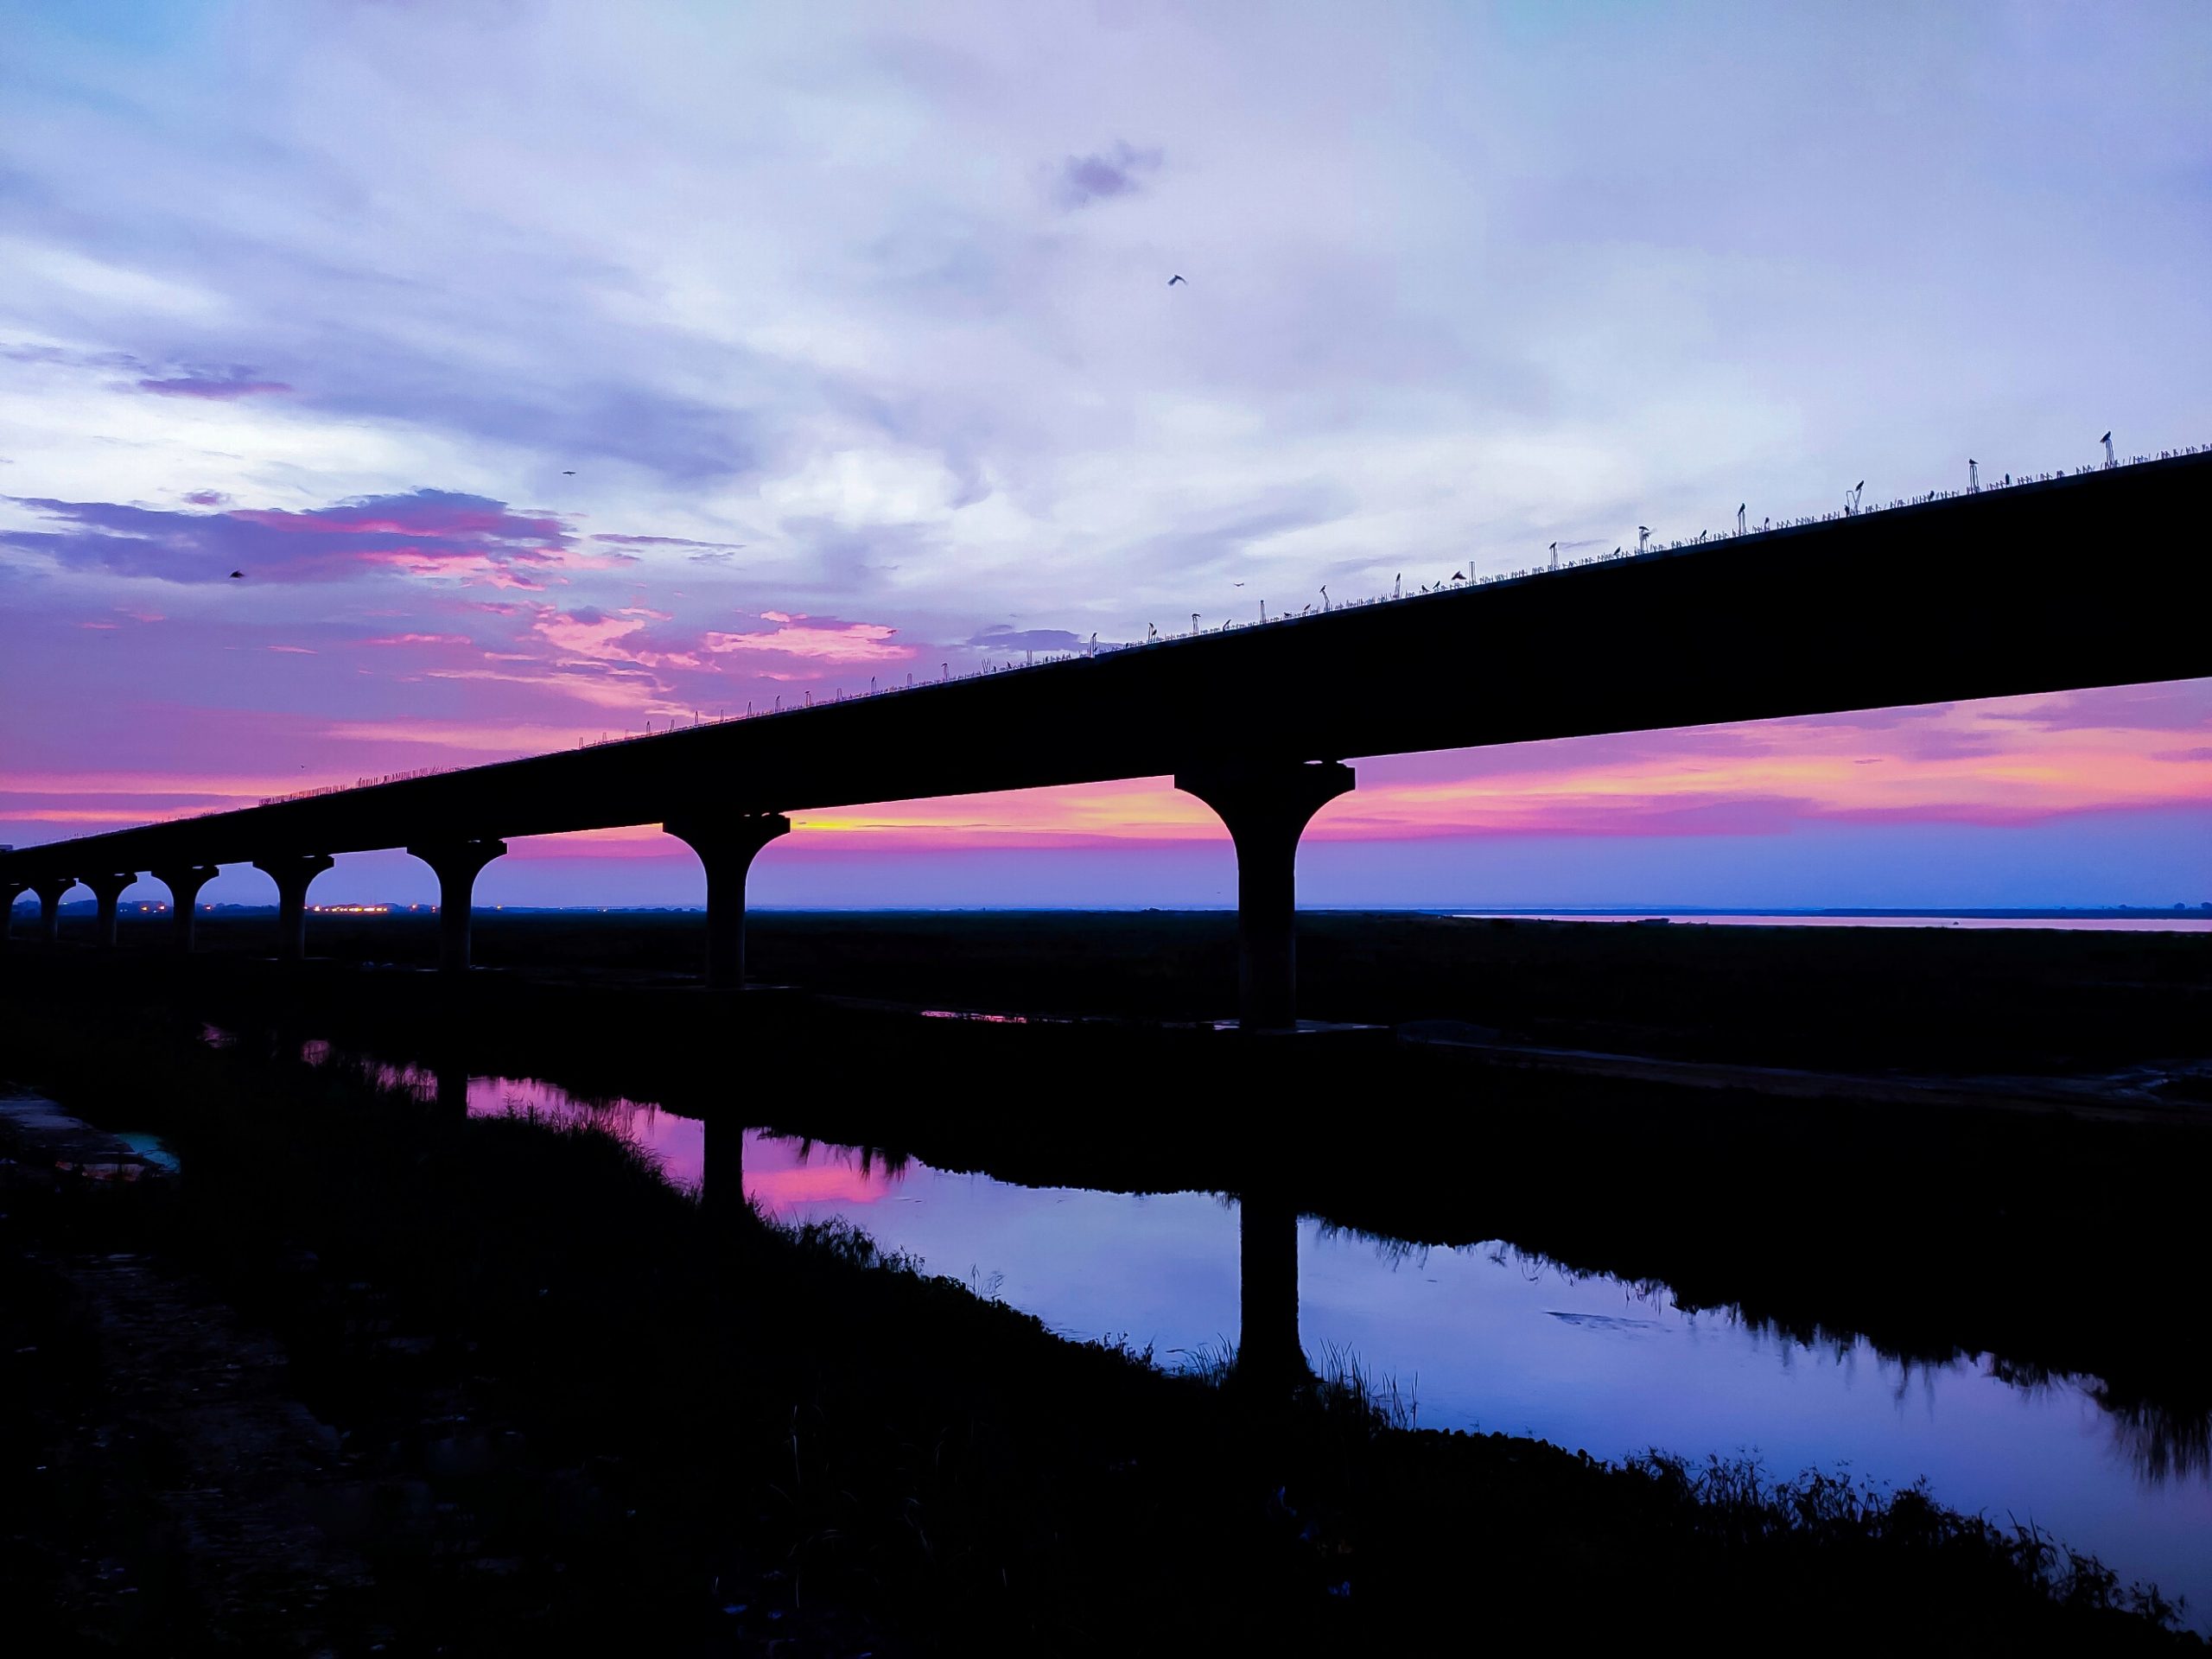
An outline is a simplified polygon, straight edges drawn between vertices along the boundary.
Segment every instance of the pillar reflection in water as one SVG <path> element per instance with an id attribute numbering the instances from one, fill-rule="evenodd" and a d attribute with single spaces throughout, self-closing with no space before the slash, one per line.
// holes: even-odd
<path id="1" fill-rule="evenodd" d="M 466 1064 L 448 1060 L 437 1065 L 435 1069 L 436 1105 L 440 1112 L 460 1117 L 467 1117 L 469 1103 L 469 1073 Z"/>
<path id="2" fill-rule="evenodd" d="M 744 1183 L 744 1141 L 747 1129 L 741 1119 L 727 1116 L 707 1120 L 703 1124 L 701 1203 L 712 1230 L 719 1236 L 727 1236 L 747 1208 Z"/>
<path id="3" fill-rule="evenodd" d="M 1295 1205 L 1281 1185 L 1255 1182 L 1244 1192 L 1240 1203 L 1240 1334 L 1236 1370 L 1239 1382 L 1272 1390 L 1291 1388 L 1310 1375 L 1299 1331 L 1299 1217 Z"/>

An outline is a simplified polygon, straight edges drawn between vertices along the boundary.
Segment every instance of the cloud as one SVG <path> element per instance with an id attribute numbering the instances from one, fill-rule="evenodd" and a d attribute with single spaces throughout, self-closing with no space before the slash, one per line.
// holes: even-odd
<path id="1" fill-rule="evenodd" d="M 1052 652 L 1076 650 L 1084 643 L 1075 633 L 1064 630 L 1039 629 L 1016 631 L 1008 625 L 995 625 L 969 639 L 967 645 L 993 651 Z"/>
<path id="2" fill-rule="evenodd" d="M 589 605 L 563 613 L 548 606 L 540 611 L 534 624 L 536 631 L 562 651 L 585 658 L 637 660 L 635 652 L 623 647 L 620 641 L 643 634 L 643 623 L 618 615 L 610 615 Z"/>
<path id="3" fill-rule="evenodd" d="M 289 392 L 293 388 L 287 383 L 252 378 L 251 370 L 235 367 L 212 373 L 190 372 L 167 378 L 138 379 L 137 390 L 159 396 L 223 401 Z"/>
<path id="4" fill-rule="evenodd" d="M 256 582 L 321 582 L 381 572 L 531 588 L 543 573 L 635 563 L 635 556 L 613 551 L 588 552 L 577 548 L 564 521 L 556 515 L 518 512 L 495 499 L 422 488 L 410 493 L 364 497 L 308 511 L 240 509 L 201 512 L 175 512 L 118 504 L 0 497 L 63 524 L 60 530 L 0 529 L 0 546 L 44 555 L 67 566 L 183 583 L 223 582 L 238 568 Z"/>
<path id="5" fill-rule="evenodd" d="M 840 622 L 767 611 L 761 619 L 777 625 L 766 632 L 709 632 L 702 639 L 703 648 L 713 653 L 762 652 L 808 659 L 831 665 L 861 664 L 911 660 L 918 654 L 914 647 L 891 643 L 896 629 L 885 625 Z"/>
<path id="6" fill-rule="evenodd" d="M 232 498 L 225 493 L 213 490 L 197 490 L 185 493 L 182 499 L 188 504 L 204 507 L 226 506 L 231 503 Z"/>
<path id="7" fill-rule="evenodd" d="M 1143 177 L 1159 170 L 1165 155 L 1160 148 L 1140 149 L 1122 141 L 1105 152 L 1066 157 L 1058 170 L 1056 193 L 1061 206 L 1071 211 L 1101 200 L 1136 194 L 1141 187 Z"/>
<path id="8" fill-rule="evenodd" d="M 2193 731 L 2212 729 L 2212 699 L 2176 696 L 2176 686 L 2155 683 L 2088 690 L 2045 697 L 2012 700 L 1995 712 L 1994 718 L 2031 725 L 2050 731 L 2094 729 L 2118 730 Z"/>
<path id="9" fill-rule="evenodd" d="M 664 536 L 598 533 L 590 537 L 594 542 L 626 546 L 674 547 L 734 550 L 746 545 L 741 543 L 726 543 Z"/>

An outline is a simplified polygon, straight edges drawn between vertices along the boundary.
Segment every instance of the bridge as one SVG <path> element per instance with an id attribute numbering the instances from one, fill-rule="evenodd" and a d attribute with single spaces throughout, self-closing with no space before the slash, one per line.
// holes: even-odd
<path id="1" fill-rule="evenodd" d="M 1323 804 L 1353 787 L 1352 758 L 2212 676 L 2212 582 L 2202 516 L 2212 508 L 2212 448 L 2196 450 L 1448 585 L 1440 590 L 1211 631 L 549 754 L 335 791 L 30 847 L 0 855 L 0 899 L 36 892 L 42 938 L 54 938 L 61 898 L 81 880 L 97 897 L 99 941 L 113 945 L 118 895 L 143 872 L 169 887 L 177 948 L 191 949 L 197 893 L 223 862 L 251 861 L 276 883 L 281 954 L 302 955 L 308 884 L 345 853 L 402 847 L 429 862 L 440 880 L 442 965 L 466 969 L 474 877 L 514 836 L 658 823 L 696 849 L 706 868 L 708 982 L 742 985 L 745 887 L 752 861 L 800 810 L 1166 775 L 1222 816 L 1238 857 L 1243 1022 L 1250 1029 L 1295 1024 L 1294 859 L 1302 830 Z"/>

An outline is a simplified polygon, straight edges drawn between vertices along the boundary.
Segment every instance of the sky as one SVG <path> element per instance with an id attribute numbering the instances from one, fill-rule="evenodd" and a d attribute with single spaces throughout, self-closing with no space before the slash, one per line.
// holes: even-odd
<path id="1" fill-rule="evenodd" d="M 1873 499 L 2063 466 L 2212 440 L 2212 8 L 2193 0 L 2110 4 L 887 5 L 205 3 L 0 4 L 0 842 L 26 845 L 404 769 L 467 765 L 817 694 L 1306 601 L 1616 544 L 1834 507 L 1857 479 Z M 2193 904 L 2212 898 L 2212 681 L 1358 761 L 1359 788 L 1316 819 L 1300 862 L 1306 903 L 1414 906 Z M 1235 895 L 1226 833 L 1157 780 L 804 814 L 754 869 L 764 904 L 1224 905 Z M 479 880 L 482 903 L 697 904 L 704 882 L 690 852 L 654 828 L 518 842 Z M 315 885 L 317 901 L 429 899 L 429 871 L 396 852 L 349 856 Z M 265 903 L 268 879 L 238 866 L 205 899 Z"/>

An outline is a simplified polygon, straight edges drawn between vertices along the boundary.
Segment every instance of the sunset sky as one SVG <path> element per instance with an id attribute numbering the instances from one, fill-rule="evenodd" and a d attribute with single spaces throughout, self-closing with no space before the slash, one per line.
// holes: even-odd
<path id="1" fill-rule="evenodd" d="M 2197 0 L 2094 5 L 1059 5 L 0 4 L 0 842 L 28 844 L 410 767 L 472 764 L 708 714 L 1103 640 L 1440 577 L 1733 523 L 1832 509 L 1862 476 L 1871 499 L 2096 459 L 2212 440 L 2212 10 Z M 1360 787 L 1316 820 L 1300 870 L 1308 903 L 1377 905 L 2028 905 L 2212 900 L 2212 681 L 1359 762 Z M 764 904 L 1223 904 L 1235 889 L 1224 833 L 1159 780 L 804 814 L 754 873 Z M 690 852 L 652 829 L 518 842 L 478 882 L 480 903 L 697 903 L 704 887 Z M 429 872 L 397 853 L 343 859 L 315 899 L 429 898 Z M 206 899 L 264 902 L 268 879 L 237 868 Z M 2083 548 L 2088 569 L 2161 550 Z"/>

